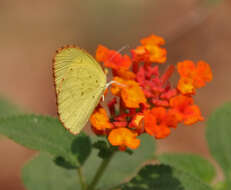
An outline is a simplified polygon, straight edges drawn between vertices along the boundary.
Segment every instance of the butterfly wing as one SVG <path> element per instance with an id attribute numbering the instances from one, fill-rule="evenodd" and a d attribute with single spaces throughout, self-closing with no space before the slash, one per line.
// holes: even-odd
<path id="1" fill-rule="evenodd" d="M 56 88 L 57 100 L 59 119 L 63 123 L 64 127 L 68 129 L 72 134 L 78 134 L 81 130 L 86 124 L 95 107 L 97 106 L 104 91 L 106 83 L 106 76 L 98 62 L 90 55 L 85 51 L 73 46 L 69 46 L 58 50 L 55 56 L 54 61 L 54 73 Z"/>

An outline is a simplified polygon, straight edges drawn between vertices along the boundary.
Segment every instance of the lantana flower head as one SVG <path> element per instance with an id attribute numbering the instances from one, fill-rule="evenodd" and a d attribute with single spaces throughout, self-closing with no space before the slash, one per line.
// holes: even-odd
<path id="1" fill-rule="evenodd" d="M 161 73 L 159 67 L 167 61 L 167 53 L 166 49 L 162 47 L 166 42 L 163 38 L 155 35 L 151 35 L 140 40 L 140 45 L 131 50 L 131 57 L 128 55 L 123 55 L 115 50 L 111 50 L 104 46 L 99 45 L 96 51 L 96 57 L 97 61 L 102 62 L 104 66 L 112 70 L 112 84 L 109 88 L 107 95 L 111 93 L 112 98 L 108 103 L 108 109 L 104 108 L 100 102 L 91 117 L 90 120 L 94 133 L 98 135 L 103 135 L 107 137 L 108 141 L 112 146 L 116 146 L 123 152 L 126 148 L 135 149 L 139 147 L 140 143 L 139 136 L 146 133 L 152 136 L 156 139 L 163 139 L 170 135 L 173 130 L 181 123 L 186 125 L 190 125 L 203 120 L 200 108 L 194 104 L 193 96 L 196 94 L 196 90 L 204 86 L 212 80 L 212 73 L 209 65 L 205 61 L 200 61 L 196 64 L 192 61 L 188 60 L 179 62 L 176 67 L 173 65 L 168 65 L 166 70 Z M 178 83 L 174 84 L 170 80 L 176 69 L 180 77 Z"/>

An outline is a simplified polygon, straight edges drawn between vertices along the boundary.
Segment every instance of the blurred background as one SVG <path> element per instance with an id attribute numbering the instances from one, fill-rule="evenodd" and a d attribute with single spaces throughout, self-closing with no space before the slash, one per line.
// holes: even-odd
<path id="1" fill-rule="evenodd" d="M 0 0 L 0 56 L 0 94 L 26 111 L 42 114 L 56 115 L 55 94 L 52 75 L 52 58 L 56 49 L 61 46 L 68 44 L 76 44 L 94 54 L 98 44 L 103 44 L 112 49 L 119 49 L 126 44 L 132 49 L 138 44 L 140 39 L 153 33 L 164 37 L 167 42 L 166 47 L 168 51 L 168 63 L 174 64 L 185 59 L 191 59 L 195 61 L 202 59 L 208 62 L 212 68 L 215 79 L 205 87 L 199 90 L 195 102 L 200 106 L 205 119 L 218 106 L 231 99 L 231 87 L 230 83 L 231 57 L 230 53 L 231 45 L 231 0 L 225 0 L 133 0 L 64 0 L 35 1 L 23 0 Z M 9 190 L 24 190 L 20 177 L 20 170 L 24 163 L 35 153 L 5 138 L 0 139 L 0 189 Z M 204 136 L 205 122 L 197 125 L 189 127 L 181 126 L 172 133 L 168 139 L 158 141 L 158 152 L 172 151 L 197 153 L 211 160 Z"/>

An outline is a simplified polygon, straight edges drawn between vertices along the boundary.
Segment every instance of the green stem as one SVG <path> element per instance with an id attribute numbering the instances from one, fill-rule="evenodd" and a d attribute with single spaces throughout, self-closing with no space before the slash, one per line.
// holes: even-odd
<path id="1" fill-rule="evenodd" d="M 96 172 L 94 177 L 92 181 L 88 187 L 87 190 L 95 190 L 95 188 L 97 184 L 102 176 L 104 172 L 111 160 L 115 152 L 116 151 L 113 151 L 110 156 L 106 158 L 103 160 L 102 161 L 99 167 Z"/>
<path id="2" fill-rule="evenodd" d="M 86 190 L 87 186 L 86 185 L 85 180 L 82 173 L 82 169 L 80 166 L 78 169 L 77 167 L 77 172 L 79 177 L 80 185 L 81 183 L 81 188 L 82 190 Z"/>

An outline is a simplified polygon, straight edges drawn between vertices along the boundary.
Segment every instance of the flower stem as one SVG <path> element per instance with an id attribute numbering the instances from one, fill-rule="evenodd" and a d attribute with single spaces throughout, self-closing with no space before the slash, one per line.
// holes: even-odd
<path id="1" fill-rule="evenodd" d="M 87 190 L 95 190 L 95 188 L 97 184 L 102 176 L 104 172 L 111 160 L 115 152 L 114 150 L 107 158 L 103 159 L 99 167 L 96 172 L 94 177 L 92 181 L 88 187 Z"/>
<path id="2" fill-rule="evenodd" d="M 87 186 L 86 185 L 85 180 L 82 173 L 82 169 L 80 166 L 78 169 L 77 167 L 77 172 L 79 177 L 80 185 L 81 183 L 81 188 L 82 190 L 86 190 Z"/>

